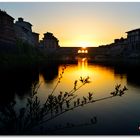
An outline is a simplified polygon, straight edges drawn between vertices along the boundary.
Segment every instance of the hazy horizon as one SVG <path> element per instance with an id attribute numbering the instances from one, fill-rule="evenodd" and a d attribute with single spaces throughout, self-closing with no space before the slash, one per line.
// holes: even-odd
<path id="1" fill-rule="evenodd" d="M 140 3 L 133 2 L 74 2 L 22 2 L 24 3 L 18 2 L 0 2 L 0 9 L 6 11 L 10 15 L 15 18 L 15 21 L 17 21 L 18 17 L 23 17 L 25 21 L 30 22 L 33 26 L 33 31 L 40 34 L 40 40 L 43 36 L 43 33 L 47 32 L 51 32 L 59 39 L 59 43 L 61 47 L 74 47 L 89 46 L 98 47 L 96 46 L 112 43 L 115 38 L 127 37 L 125 32 L 140 27 L 140 20 L 139 16 L 140 10 Z"/>

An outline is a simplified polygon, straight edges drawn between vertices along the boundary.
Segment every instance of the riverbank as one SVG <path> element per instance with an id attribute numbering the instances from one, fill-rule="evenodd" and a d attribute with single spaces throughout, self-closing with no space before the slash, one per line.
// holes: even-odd
<path id="1" fill-rule="evenodd" d="M 78 59 L 87 58 L 88 62 L 91 63 L 99 63 L 107 65 L 111 65 L 128 64 L 128 63 L 132 65 L 140 65 L 140 50 L 129 51 L 125 49 L 125 51 L 123 51 L 119 54 L 117 53 L 113 53 L 113 54 L 107 49 L 102 49 L 99 51 L 100 48 L 89 48 L 89 53 L 87 54 L 77 54 L 77 49 L 75 48 L 71 50 L 70 48 L 67 49 L 63 48 L 57 49 L 52 51 L 52 50 L 45 49 L 34 47 L 26 43 L 19 41 L 17 41 L 14 47 L 10 45 L 5 47 L 6 46 L 0 46 L 0 66 L 1 68 L 14 69 L 20 67 L 20 68 L 24 67 L 37 67 L 43 65 L 51 64 L 55 63 L 59 64 L 66 64 L 70 63 L 70 64 L 79 62 L 78 61 Z"/>

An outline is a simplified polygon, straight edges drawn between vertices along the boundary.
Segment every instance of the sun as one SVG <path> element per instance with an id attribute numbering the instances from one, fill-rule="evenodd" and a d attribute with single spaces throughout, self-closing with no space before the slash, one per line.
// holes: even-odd
<path id="1" fill-rule="evenodd" d="M 79 47 L 81 47 L 85 49 L 86 48 L 92 45 L 90 44 L 92 43 L 88 42 L 82 41 L 78 43 L 79 45 Z"/>
<path id="2" fill-rule="evenodd" d="M 82 46 L 83 50 L 84 49 L 88 48 L 86 46 Z"/>

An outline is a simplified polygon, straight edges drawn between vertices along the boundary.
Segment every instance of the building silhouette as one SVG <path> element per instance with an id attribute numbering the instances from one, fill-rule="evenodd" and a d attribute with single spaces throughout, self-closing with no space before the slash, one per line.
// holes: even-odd
<path id="1" fill-rule="evenodd" d="M 34 45 L 35 47 L 39 47 L 39 34 L 34 32 L 32 32 Z"/>
<path id="2" fill-rule="evenodd" d="M 52 49 L 52 51 L 55 50 L 60 47 L 59 45 L 59 41 L 53 34 L 53 33 L 48 32 L 46 33 L 45 33 L 43 38 L 40 42 L 40 46 L 41 48 L 45 48 L 51 51 Z"/>
<path id="3" fill-rule="evenodd" d="M 20 40 L 22 40 L 22 41 L 34 46 L 38 46 L 39 38 L 39 34 L 34 32 L 32 32 L 32 24 L 28 22 L 24 21 L 24 19 L 22 18 L 18 18 L 18 21 L 15 22 L 15 26 L 16 38 Z"/>
<path id="4" fill-rule="evenodd" d="M 21 40 L 23 42 L 30 44 L 30 45 L 42 48 L 44 48 L 40 50 L 46 55 L 46 53 L 51 54 L 50 56 L 52 57 L 52 53 L 55 53 L 62 58 L 66 59 L 73 58 L 78 54 L 87 54 L 91 57 L 94 58 L 98 56 L 107 57 L 114 57 L 114 59 L 117 55 L 118 59 L 121 56 L 128 58 L 139 58 L 140 56 L 140 28 L 132 30 L 126 32 L 127 34 L 127 38 L 124 38 L 114 39 L 114 42 L 110 44 L 100 46 L 95 48 L 95 47 L 88 48 L 86 51 L 80 48 L 76 47 L 60 47 L 59 44 L 59 40 L 52 34 L 54 33 L 48 32 L 44 33 L 44 35 L 43 39 L 39 41 L 39 34 L 32 31 L 32 25 L 30 22 L 24 21 L 24 19 L 20 17 L 14 24 L 14 18 L 9 15 L 4 11 L 0 11 L 0 45 L 1 49 L 9 50 L 10 46 L 13 51 L 13 46 L 15 46 L 17 40 Z"/>
<path id="5" fill-rule="evenodd" d="M 8 43 L 10 44 L 13 43 L 11 44 L 15 43 L 15 37 L 14 22 L 14 18 L 9 15 L 4 11 L 1 11 L 0 9 L 0 41 L 1 45 L 3 43 L 7 44 Z"/>
<path id="6" fill-rule="evenodd" d="M 115 56 L 119 57 L 121 56 L 125 58 L 139 58 L 140 56 L 140 46 L 139 48 L 140 44 L 140 28 L 136 29 L 134 29 L 126 32 L 127 34 L 127 38 L 120 37 L 122 38 L 118 39 L 114 39 L 114 42 L 110 44 L 100 46 L 100 48 L 108 48 L 107 52 L 109 57 L 117 57 Z"/>
<path id="7" fill-rule="evenodd" d="M 131 46 L 135 48 L 139 47 L 140 43 L 140 28 L 136 29 L 126 32 L 127 34 L 127 41 L 130 47 Z"/>

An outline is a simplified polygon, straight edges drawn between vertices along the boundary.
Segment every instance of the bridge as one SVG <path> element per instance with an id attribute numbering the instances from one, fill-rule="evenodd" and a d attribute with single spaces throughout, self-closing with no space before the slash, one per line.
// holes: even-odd
<path id="1" fill-rule="evenodd" d="M 92 47 L 85 48 L 79 47 L 61 47 L 58 49 L 58 53 L 61 54 L 61 57 L 66 60 L 77 60 L 79 58 L 84 58 L 84 57 L 90 60 L 91 59 L 99 58 L 100 59 L 106 56 L 108 52 L 108 48 Z"/>

